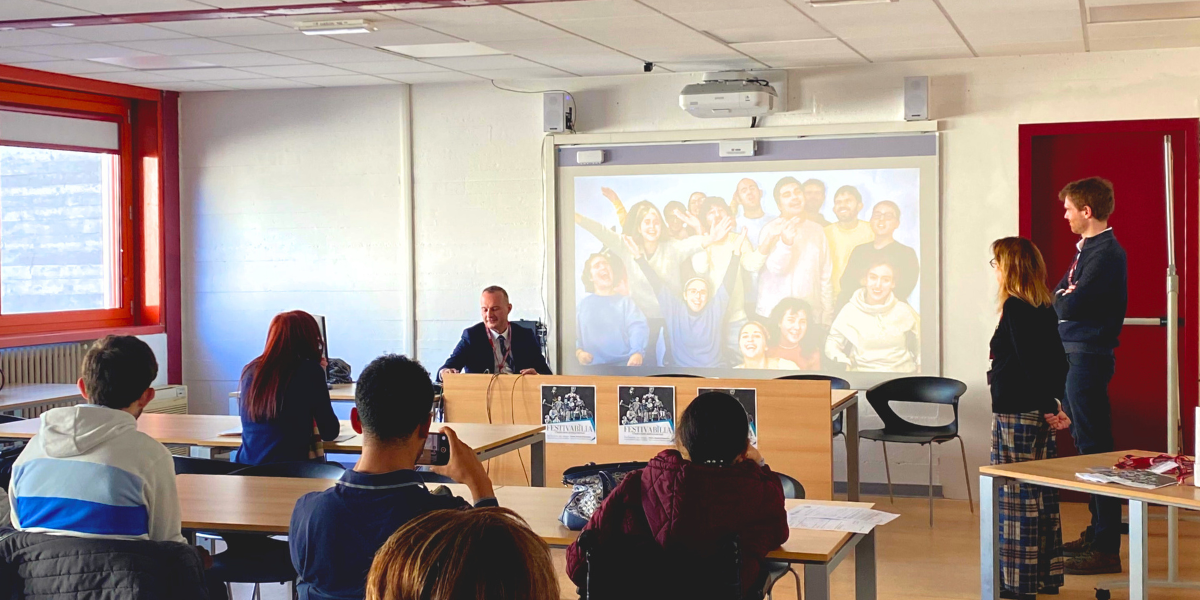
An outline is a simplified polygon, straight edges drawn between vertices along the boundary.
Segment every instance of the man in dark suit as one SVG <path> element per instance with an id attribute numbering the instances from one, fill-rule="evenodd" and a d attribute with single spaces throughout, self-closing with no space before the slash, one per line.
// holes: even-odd
<path id="1" fill-rule="evenodd" d="M 485 289 L 481 296 L 481 310 L 483 321 L 465 330 L 459 342 L 448 359 L 438 372 L 439 381 L 445 373 L 467 372 L 476 373 L 493 373 L 552 374 L 533 331 L 522 327 L 510 326 L 508 317 L 512 308 L 506 291 L 497 285 Z"/>

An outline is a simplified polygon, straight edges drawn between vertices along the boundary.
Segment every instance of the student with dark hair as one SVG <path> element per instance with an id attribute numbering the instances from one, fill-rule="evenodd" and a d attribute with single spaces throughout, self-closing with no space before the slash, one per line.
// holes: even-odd
<path id="1" fill-rule="evenodd" d="M 690 403 L 679 419 L 676 435 L 678 449 L 663 450 L 643 469 L 629 473 L 604 501 L 583 530 L 594 531 L 595 555 L 606 557 L 605 569 L 612 572 L 640 572 L 648 565 L 664 564 L 664 559 L 682 554 L 700 558 L 716 556 L 725 541 L 736 535 L 741 553 L 741 581 L 744 592 L 757 581 L 763 557 L 788 539 L 789 534 L 783 492 L 778 476 L 766 467 L 756 449 L 749 444 L 749 427 L 746 411 L 736 399 L 722 391 L 702 394 Z M 571 580 L 585 586 L 588 564 L 577 542 L 567 549 L 567 569 Z M 702 573 L 671 573 L 662 575 L 665 586 L 678 586 L 680 581 L 704 582 Z M 679 590 L 671 587 L 674 597 Z"/>
<path id="2" fill-rule="evenodd" d="M 333 410 L 327 385 L 321 334 L 315 318 L 302 310 L 277 314 L 271 321 L 263 353 L 245 366 L 242 371 L 239 398 L 242 427 L 242 444 L 237 452 L 236 461 L 248 465 L 309 460 L 322 457 L 319 440 L 331 441 L 340 434 L 340 424 Z M 318 434 L 314 436 L 314 423 Z"/>
<path id="3" fill-rule="evenodd" d="M 155 395 L 151 385 L 158 372 L 157 360 L 147 344 L 134 336 L 109 336 L 97 341 L 85 356 L 78 385 L 86 404 L 51 409 L 41 415 L 41 428 L 14 463 L 10 492 L 13 526 L 18 530 L 71 536 L 184 542 L 172 455 L 164 446 L 136 428 L 136 420 Z"/>
<path id="4" fill-rule="evenodd" d="M 427 489 L 415 467 L 430 431 L 434 390 L 428 372 L 417 362 L 400 355 L 384 355 L 371 362 L 359 375 L 351 417 L 354 428 L 363 435 L 363 453 L 354 468 L 346 471 L 334 487 L 322 492 L 309 493 L 298 500 L 292 514 L 289 535 L 291 559 L 299 578 L 297 589 L 300 600 L 362 598 L 373 555 L 399 526 L 422 514 L 439 509 L 466 509 L 472 505 L 460 497 L 433 494 Z M 441 428 L 450 440 L 450 462 L 444 467 L 433 467 L 435 471 L 467 486 L 476 506 L 497 506 L 491 482 L 472 448 L 461 442 L 451 428 Z"/>
<path id="5" fill-rule="evenodd" d="M 647 344 L 648 328 L 645 318 L 630 297 L 616 292 L 620 280 L 617 276 L 618 270 L 624 275 L 624 268 L 618 268 L 620 260 L 605 253 L 594 253 L 585 262 L 581 279 L 587 295 L 579 302 L 576 321 L 576 358 L 581 365 L 607 365 L 642 366 Z"/>
<path id="6" fill-rule="evenodd" d="M 470 599 L 503 600 L 556 600 L 560 597 L 558 582 L 548 545 L 514 512 L 501 508 L 484 508 L 470 511 L 436 510 L 411 521 L 396 531 L 377 553 L 369 574 L 365 600 L 449 600 Z"/>

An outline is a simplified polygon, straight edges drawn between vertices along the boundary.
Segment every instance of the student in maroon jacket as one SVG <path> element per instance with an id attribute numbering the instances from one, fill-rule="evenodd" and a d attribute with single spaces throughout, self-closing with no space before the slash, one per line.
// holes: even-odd
<path id="1" fill-rule="evenodd" d="M 789 532 L 782 488 L 778 476 L 766 467 L 756 449 L 749 445 L 747 415 L 739 402 L 730 395 L 716 391 L 697 396 L 680 417 L 676 434 L 678 443 L 687 458 L 678 450 L 664 450 L 651 460 L 645 469 L 629 473 L 603 503 L 582 531 L 595 530 L 594 556 L 606 556 L 606 573 L 646 573 L 647 565 L 662 564 L 661 558 L 682 554 L 699 557 L 712 556 L 719 552 L 721 542 L 736 533 L 741 554 L 741 582 L 744 593 L 759 579 L 761 559 L 788 539 Z M 583 552 L 575 542 L 567 550 L 568 575 L 577 585 L 586 586 L 588 565 Z M 663 577 L 674 585 L 693 574 L 663 573 Z"/>

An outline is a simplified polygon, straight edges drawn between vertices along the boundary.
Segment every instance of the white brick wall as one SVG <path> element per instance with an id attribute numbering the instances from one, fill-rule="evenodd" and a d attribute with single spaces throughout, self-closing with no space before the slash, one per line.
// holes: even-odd
<path id="1" fill-rule="evenodd" d="M 182 102 L 181 165 L 184 378 L 196 412 L 225 413 L 228 393 L 236 389 L 240 367 L 261 352 L 271 317 L 284 310 L 301 309 L 328 317 L 331 356 L 345 358 L 357 373 L 375 356 L 386 351 L 407 351 L 402 308 L 403 280 L 401 258 L 407 242 L 400 233 L 400 159 L 402 86 L 186 94 Z"/>

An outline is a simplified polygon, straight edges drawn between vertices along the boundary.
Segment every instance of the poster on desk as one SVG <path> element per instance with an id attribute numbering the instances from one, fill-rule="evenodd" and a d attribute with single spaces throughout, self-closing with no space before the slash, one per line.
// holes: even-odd
<path id="1" fill-rule="evenodd" d="M 590 386 L 541 385 L 541 407 L 542 421 L 545 426 L 546 442 L 551 443 L 582 444 L 596 444 L 596 387 Z"/>
<path id="2" fill-rule="evenodd" d="M 618 386 L 619 445 L 670 445 L 674 443 L 675 409 L 675 389 L 671 386 Z"/>
<path id="3" fill-rule="evenodd" d="M 751 443 L 754 447 L 757 447 L 757 427 L 758 423 L 757 406 L 757 390 L 753 388 L 739 388 L 735 389 L 725 388 L 700 388 L 696 391 L 698 395 L 710 392 L 721 392 L 729 394 L 739 401 L 746 412 L 749 426 L 749 435 Z"/>

